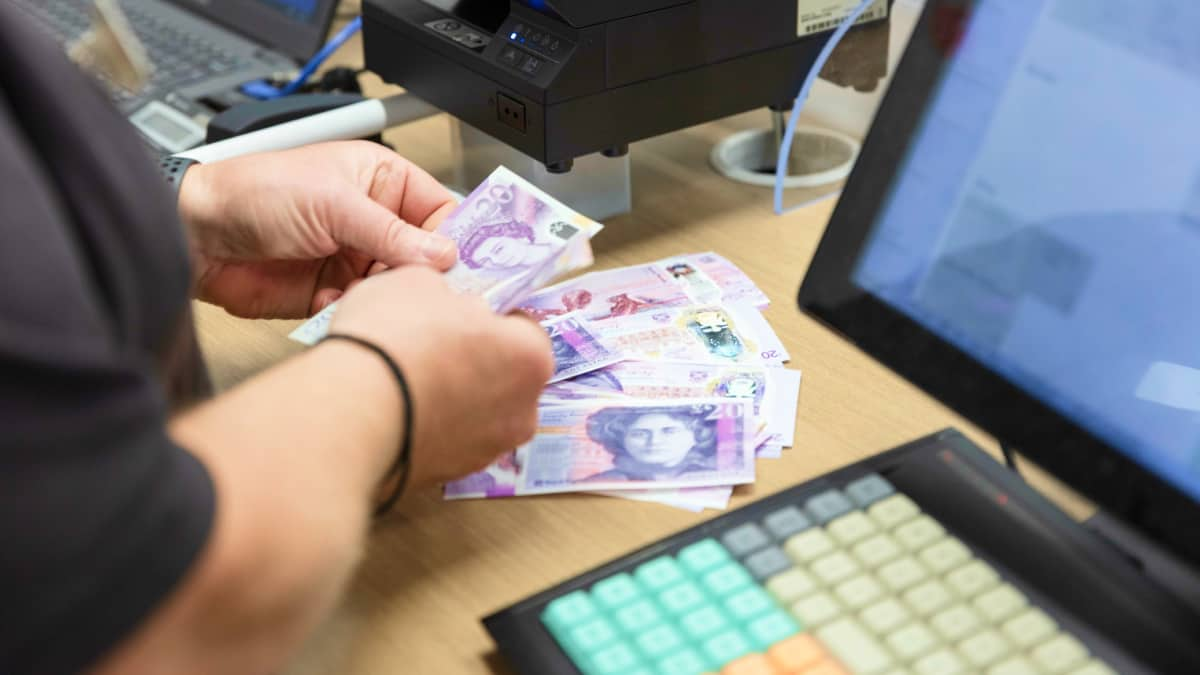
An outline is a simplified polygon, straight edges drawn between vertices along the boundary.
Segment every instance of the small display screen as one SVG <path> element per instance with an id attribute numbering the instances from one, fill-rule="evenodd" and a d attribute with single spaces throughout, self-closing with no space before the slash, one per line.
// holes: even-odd
<path id="1" fill-rule="evenodd" d="M 189 137 L 192 133 L 192 130 L 165 116 L 160 114 L 152 114 L 138 120 L 138 124 L 147 129 L 152 131 L 173 142 L 177 142 Z"/>
<path id="2" fill-rule="evenodd" d="M 492 0 L 423 0 L 428 4 L 447 12 L 492 34 L 497 32 L 509 13 L 509 3 Z"/>

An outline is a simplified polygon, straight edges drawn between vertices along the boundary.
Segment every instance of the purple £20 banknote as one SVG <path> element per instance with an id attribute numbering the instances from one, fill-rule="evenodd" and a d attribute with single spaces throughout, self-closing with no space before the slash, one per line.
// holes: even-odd
<path id="1" fill-rule="evenodd" d="M 576 377 L 616 363 L 624 358 L 623 352 L 610 348 L 591 328 L 588 321 L 581 316 L 575 315 L 567 315 L 553 318 L 541 324 L 550 339 L 555 363 L 555 369 L 550 383 Z"/>
<path id="2" fill-rule="evenodd" d="M 750 400 L 708 399 L 661 402 L 642 402 L 604 399 L 540 409 L 538 434 L 528 443 L 484 471 L 446 486 L 447 498 L 486 497 L 580 491 L 637 490 L 732 485 L 753 482 L 755 466 L 754 430 Z"/>

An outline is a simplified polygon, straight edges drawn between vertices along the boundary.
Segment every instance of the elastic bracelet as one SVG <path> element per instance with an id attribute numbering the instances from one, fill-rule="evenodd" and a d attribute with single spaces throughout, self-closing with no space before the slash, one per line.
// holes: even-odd
<path id="1" fill-rule="evenodd" d="M 403 493 L 410 471 L 411 445 L 413 422 L 413 409 L 410 391 L 407 381 L 399 366 L 386 351 L 370 341 L 351 335 L 335 333 L 330 333 L 319 341 L 323 342 L 333 340 L 343 340 L 363 347 L 378 355 L 386 364 L 396 380 L 402 395 L 404 420 L 403 427 L 403 436 L 400 449 L 395 461 L 380 483 L 384 484 L 398 476 L 395 487 L 378 506 L 375 511 L 375 516 L 378 517 L 388 512 Z"/>

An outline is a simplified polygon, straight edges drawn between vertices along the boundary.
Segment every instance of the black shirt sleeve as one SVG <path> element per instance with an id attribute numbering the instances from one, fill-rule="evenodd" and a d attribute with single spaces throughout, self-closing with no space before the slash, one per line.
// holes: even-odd
<path id="1" fill-rule="evenodd" d="M 174 209 L 143 149 L 125 123 L 51 45 L 33 37 L 8 3 L 0 3 L 0 673 L 69 673 L 85 668 L 134 631 L 182 580 L 207 542 L 214 514 L 214 491 L 206 468 L 165 434 L 169 403 L 164 387 L 163 355 L 181 334 L 190 337 L 187 259 Z"/>

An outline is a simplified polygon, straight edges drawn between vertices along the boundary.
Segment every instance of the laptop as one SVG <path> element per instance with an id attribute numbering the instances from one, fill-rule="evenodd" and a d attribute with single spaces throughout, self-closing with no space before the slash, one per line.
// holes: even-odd
<path id="1" fill-rule="evenodd" d="M 176 153 L 203 143 L 207 122 L 218 112 L 248 99 L 237 90 L 240 84 L 262 78 L 291 78 L 299 66 L 314 55 L 326 38 L 338 0 L 121 0 L 120 5 L 154 65 L 154 74 L 142 92 L 134 92 L 109 84 L 111 97 L 150 144 L 163 153 Z M 66 47 L 90 26 L 90 0 L 6 0 L 25 10 L 35 23 Z"/>
<path id="2" fill-rule="evenodd" d="M 483 620 L 505 659 L 520 673 L 781 675 L 822 673 L 1017 674 L 1200 673 L 1200 135 L 1194 127 L 1200 104 L 1200 5 L 1192 0 L 928 0 L 800 290 L 800 307 L 992 434 L 1008 452 L 1008 467 L 950 428 L 797 485 L 637 550 L 494 613 Z M 1095 503 L 1100 512 L 1086 523 L 1076 522 L 1025 482 L 1020 468 L 1029 460 Z M 821 452 L 798 442 L 794 452 Z"/>

